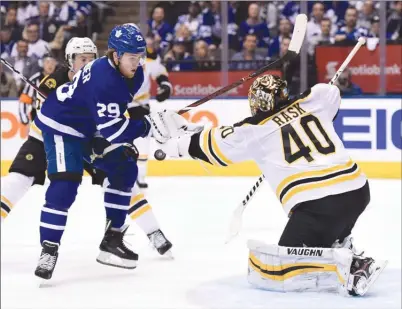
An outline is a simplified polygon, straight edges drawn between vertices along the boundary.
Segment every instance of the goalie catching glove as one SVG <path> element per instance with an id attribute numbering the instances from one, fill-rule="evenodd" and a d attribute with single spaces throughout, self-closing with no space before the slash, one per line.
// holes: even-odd
<path id="1" fill-rule="evenodd" d="M 164 110 L 157 112 L 153 112 L 145 117 L 151 126 L 151 135 L 155 138 L 158 143 L 162 144 L 166 143 L 169 139 L 177 137 L 186 133 L 193 134 L 199 132 L 203 129 L 204 126 L 188 122 L 185 118 L 179 115 L 175 112 L 170 110 Z"/>

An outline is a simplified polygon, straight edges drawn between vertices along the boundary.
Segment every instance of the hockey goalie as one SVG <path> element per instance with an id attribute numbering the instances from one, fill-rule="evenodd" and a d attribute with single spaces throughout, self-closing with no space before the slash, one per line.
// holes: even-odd
<path id="1" fill-rule="evenodd" d="M 293 99 L 288 96 L 286 81 L 272 75 L 264 75 L 255 80 L 249 90 L 248 98 L 251 109 L 252 116 L 232 126 L 202 130 L 196 134 L 177 137 L 162 145 L 162 150 L 171 157 L 180 157 L 189 156 L 219 166 L 227 166 L 233 163 L 249 160 L 254 160 L 262 171 L 289 218 L 288 222 L 277 244 L 266 244 L 259 241 L 249 241 L 248 279 L 250 283 L 260 288 L 279 292 L 298 291 L 333 291 L 355 296 L 364 295 L 386 265 L 386 262 L 379 262 L 356 251 L 352 244 L 351 232 L 357 220 L 371 200 L 368 180 L 357 164 L 349 156 L 334 129 L 333 121 L 337 114 L 341 100 L 338 87 L 325 84 L 318 84 Z"/>

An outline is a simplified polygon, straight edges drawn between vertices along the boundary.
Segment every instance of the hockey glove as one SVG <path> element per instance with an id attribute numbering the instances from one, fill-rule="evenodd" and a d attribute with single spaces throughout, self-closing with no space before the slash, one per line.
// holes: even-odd
<path id="1" fill-rule="evenodd" d="M 170 110 L 166 110 L 158 112 L 153 112 L 149 115 L 145 117 L 151 126 L 151 132 L 152 136 L 156 139 L 156 141 L 162 144 L 166 142 L 171 138 L 179 136 L 185 133 L 194 133 L 198 132 L 202 130 L 203 126 L 194 123 L 190 123 L 183 117 L 179 115 L 175 112 Z"/>
<path id="2" fill-rule="evenodd" d="M 172 86 L 167 76 L 162 74 L 163 75 L 158 76 L 156 80 L 158 84 L 156 99 L 158 102 L 162 102 L 169 98 L 173 91 Z"/>
<path id="3" fill-rule="evenodd" d="M 156 99 L 158 102 L 162 102 L 169 98 L 171 94 L 172 89 L 172 85 L 169 82 L 165 81 L 161 83 L 161 84 L 157 89 Z"/>

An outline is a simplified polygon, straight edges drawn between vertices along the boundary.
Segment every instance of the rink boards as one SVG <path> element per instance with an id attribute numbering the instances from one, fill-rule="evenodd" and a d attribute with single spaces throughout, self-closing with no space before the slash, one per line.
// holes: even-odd
<path id="1" fill-rule="evenodd" d="M 402 128 L 401 121 L 402 115 L 401 98 L 357 98 L 355 99 L 343 99 L 341 108 L 334 124 L 337 132 L 351 156 L 361 167 L 370 178 L 401 178 L 401 168 Z M 167 160 L 160 162 L 154 160 L 150 155 L 148 174 L 152 176 L 176 176 L 180 175 L 195 176 L 256 176 L 260 174 L 258 167 L 252 162 L 237 164 L 225 168 L 215 167 L 192 160 Z M 18 100 L 1 100 L 1 176 L 6 175 L 9 167 L 19 148 L 28 135 L 27 127 L 19 123 L 18 112 Z M 208 126 L 215 126 L 230 125 L 250 115 L 247 99 L 221 99 L 208 102 L 188 113 L 187 118 L 192 122 L 203 122 Z M 162 104 L 155 102 L 150 103 L 154 109 L 166 108 L 178 110 L 194 101 L 187 99 L 172 99 Z M 151 144 L 151 155 L 155 149 L 155 145 Z"/>

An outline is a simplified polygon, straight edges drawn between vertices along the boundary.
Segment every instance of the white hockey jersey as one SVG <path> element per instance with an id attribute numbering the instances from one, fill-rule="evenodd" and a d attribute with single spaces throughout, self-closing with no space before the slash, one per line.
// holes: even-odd
<path id="1" fill-rule="evenodd" d="M 133 101 L 128 106 L 128 108 L 134 107 L 140 105 L 148 104 L 151 96 L 150 94 L 151 86 L 151 77 L 154 81 L 159 75 L 164 75 L 168 76 L 168 73 L 161 61 L 159 57 L 155 59 L 147 58 L 144 67 L 144 81 L 141 87 L 134 97 Z"/>
<path id="2" fill-rule="evenodd" d="M 214 128 L 202 131 L 199 140 L 199 146 L 209 162 L 215 165 L 226 166 L 232 163 L 250 160 L 254 160 L 258 165 L 283 206 L 285 211 L 288 215 L 294 206 L 301 202 L 318 199 L 330 195 L 343 193 L 361 188 L 367 181 L 366 177 L 356 163 L 350 158 L 336 132 L 333 125 L 333 120 L 339 108 L 341 100 L 338 87 L 325 84 L 318 84 L 287 107 L 276 113 L 262 113 L 246 119 L 233 127 Z"/>

